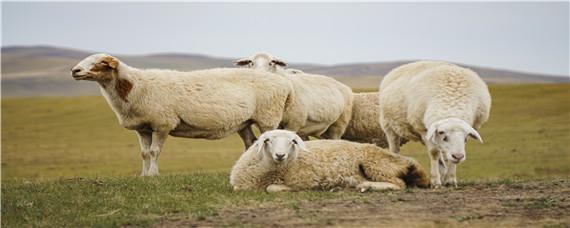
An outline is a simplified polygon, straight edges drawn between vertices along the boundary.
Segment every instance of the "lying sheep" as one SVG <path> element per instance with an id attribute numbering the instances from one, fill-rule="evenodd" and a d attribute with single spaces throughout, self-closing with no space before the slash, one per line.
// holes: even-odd
<path id="1" fill-rule="evenodd" d="M 387 137 L 390 150 L 395 153 L 399 152 L 399 142 L 401 138 L 424 142 L 427 147 L 431 160 L 431 184 L 435 187 L 441 186 L 442 182 L 457 186 L 456 173 L 456 165 L 466 160 L 465 145 L 469 136 L 483 142 L 482 138 L 477 131 L 488 119 L 491 106 L 491 98 L 487 86 L 475 72 L 446 62 L 428 61 L 420 61 L 401 66 L 391 71 L 382 81 L 380 87 L 380 123 Z"/>
<path id="2" fill-rule="evenodd" d="M 235 65 L 245 67 L 277 73 L 283 75 L 291 81 L 294 87 L 296 99 L 292 102 L 297 105 L 299 111 L 292 114 L 304 120 L 302 126 L 297 132 L 304 140 L 308 140 L 308 136 L 327 139 L 340 139 L 344 132 L 351 118 L 353 97 L 352 90 L 347 86 L 329 77 L 319 75 L 303 73 L 301 70 L 285 70 L 286 63 L 266 53 L 258 53 L 249 58 L 246 58 L 234 61 Z M 302 77 L 293 77 L 290 75 L 302 75 Z"/>
<path id="3" fill-rule="evenodd" d="M 307 190 L 329 190 L 349 187 L 358 189 L 362 192 L 368 190 L 404 189 L 409 186 L 429 187 L 429 179 L 422 167 L 415 160 L 393 153 L 370 144 L 363 144 L 339 140 L 317 140 L 304 142 L 295 133 L 284 130 L 272 130 L 262 134 L 257 142 L 243 154 L 232 168 L 230 176 L 230 183 L 236 191 L 245 190 L 265 190 L 269 192 Z"/>
<path id="4" fill-rule="evenodd" d="M 370 92 L 366 93 L 355 93 L 354 96 L 352 117 L 342 138 L 343 139 L 356 142 L 367 143 L 371 143 L 383 148 L 388 148 L 386 137 L 380 125 L 379 119 L 380 111 L 378 99 L 379 93 L 377 92 Z M 402 138 L 400 145 L 406 144 L 407 140 Z"/>
<path id="5" fill-rule="evenodd" d="M 131 67 L 108 54 L 95 54 L 86 58 L 72 68 L 72 76 L 77 80 L 87 80 L 99 82 L 101 92 L 115 113 L 121 125 L 129 130 L 135 130 L 139 138 L 143 159 L 142 176 L 158 175 L 158 157 L 168 135 L 191 138 L 218 139 L 238 132 L 244 141 L 246 148 L 250 146 L 255 138 L 250 128 L 251 124 L 257 124 L 262 132 L 275 129 L 282 123 L 284 114 L 288 111 L 287 106 L 294 97 L 293 89 L 290 82 L 279 75 L 248 69 L 216 69 L 184 72 L 156 69 L 139 69 Z M 285 129 L 297 129 L 301 126 L 291 126 L 286 125 Z"/>

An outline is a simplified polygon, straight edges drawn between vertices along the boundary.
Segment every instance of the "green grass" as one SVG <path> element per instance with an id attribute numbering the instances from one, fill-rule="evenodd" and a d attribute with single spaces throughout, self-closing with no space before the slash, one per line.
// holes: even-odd
<path id="1" fill-rule="evenodd" d="M 11 98 L 2 100 L 2 226 L 47 226 L 54 227 L 148 225 L 154 224 L 158 220 L 174 216 L 199 220 L 216 213 L 220 208 L 235 207 L 253 207 L 265 203 L 276 203 L 297 211 L 300 203 L 330 198 L 356 197 L 365 204 L 369 199 L 354 192 L 306 192 L 271 195 L 263 192 L 233 192 L 229 186 L 227 172 L 243 150 L 241 140 L 236 135 L 222 140 L 212 141 L 169 137 L 160 159 L 160 169 L 162 176 L 154 178 L 138 178 L 141 164 L 136 136 L 118 125 L 116 118 L 102 97 L 43 98 Z M 461 184 L 468 186 L 482 181 L 490 187 L 510 183 L 514 180 L 564 178 L 570 177 L 570 85 L 504 85 L 492 86 L 493 106 L 490 120 L 480 131 L 486 143 L 468 142 L 468 160 L 457 168 Z M 420 143 L 408 143 L 402 149 L 402 153 L 416 158 L 427 168 L 429 163 L 425 149 Z M 524 203 L 529 208 L 545 208 L 556 206 L 550 198 L 545 198 Z M 459 222 L 478 218 L 478 214 L 451 217 Z M 414 193 L 416 189 L 410 189 L 405 192 Z"/>
<path id="2" fill-rule="evenodd" d="M 141 166 L 138 143 L 134 133 L 119 126 L 115 116 L 102 97 L 57 98 L 39 97 L 35 98 L 11 98 L 2 100 L 2 181 L 22 180 L 46 180 L 75 177 L 129 176 L 139 175 Z M 484 145 L 471 140 L 467 147 L 467 161 L 459 167 L 458 175 L 461 180 L 470 180 L 516 178 L 520 179 L 570 176 L 570 85 L 565 84 L 557 85 L 503 85 L 491 86 L 493 101 L 492 113 L 490 119 L 480 132 L 485 141 Z M 243 151 L 243 145 L 237 134 L 225 139 L 214 141 L 169 137 L 159 161 L 161 174 L 176 174 L 202 171 L 227 172 Z M 427 168 L 428 157 L 424 147 L 418 143 L 408 143 L 402 149 L 402 153 L 416 158 Z"/>
<path id="3" fill-rule="evenodd" d="M 2 227 L 27 226 L 72 227 L 84 226 L 113 227 L 128 225 L 146 226 L 161 218 L 171 216 L 200 220 L 215 213 L 221 206 L 229 206 L 252 207 L 265 202 L 277 202 L 294 206 L 297 202 L 359 195 L 355 192 L 311 192 L 276 194 L 270 194 L 263 192 L 233 192 L 225 173 L 197 173 L 188 175 L 174 175 L 155 178 L 130 177 L 57 180 L 48 182 L 13 182 L 2 188 Z"/>
<path id="4" fill-rule="evenodd" d="M 458 167 L 458 178 L 464 180 L 513 178 L 520 179 L 536 179 L 552 177 L 570 177 L 570 84 L 561 85 L 496 85 L 490 87 L 493 101 L 491 114 L 488 122 L 480 129 L 480 133 L 484 140 L 484 144 L 480 144 L 473 140 L 469 141 L 467 148 L 467 161 Z M 417 158 L 425 167 L 429 167 L 428 158 L 424 146 L 418 143 L 413 143 L 403 147 L 403 154 Z"/>

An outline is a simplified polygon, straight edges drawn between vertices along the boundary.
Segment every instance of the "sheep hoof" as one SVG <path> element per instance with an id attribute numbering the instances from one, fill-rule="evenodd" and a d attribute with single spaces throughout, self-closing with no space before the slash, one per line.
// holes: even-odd
<path id="1" fill-rule="evenodd" d="M 458 181 L 454 178 L 448 178 L 450 179 L 446 179 L 445 184 L 446 187 L 452 187 L 456 188 L 458 187 L 457 182 Z"/>
<path id="2" fill-rule="evenodd" d="M 457 183 L 456 183 L 449 182 L 444 185 L 447 187 L 449 187 L 458 188 L 458 187 Z"/>
<path id="3" fill-rule="evenodd" d="M 441 188 L 442 184 L 441 186 L 441 183 L 437 184 L 431 184 L 431 188 L 433 189 L 437 189 Z"/>

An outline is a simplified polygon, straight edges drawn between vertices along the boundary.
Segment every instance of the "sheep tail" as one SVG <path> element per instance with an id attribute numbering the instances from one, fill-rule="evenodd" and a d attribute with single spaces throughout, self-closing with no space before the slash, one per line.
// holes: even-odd
<path id="1" fill-rule="evenodd" d="M 420 164 L 416 161 L 412 159 L 409 159 L 409 163 L 405 174 L 402 178 L 408 187 L 412 187 L 429 188 L 430 186 L 430 180 L 429 176 Z"/>

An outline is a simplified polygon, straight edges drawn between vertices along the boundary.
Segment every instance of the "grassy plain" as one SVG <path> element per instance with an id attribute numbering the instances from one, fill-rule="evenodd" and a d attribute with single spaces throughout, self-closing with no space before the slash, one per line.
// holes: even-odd
<path id="1" fill-rule="evenodd" d="M 134 133 L 119 126 L 115 116 L 102 97 L 34 97 L 2 99 L 2 180 L 7 181 L 16 179 L 45 180 L 58 178 L 112 176 L 131 176 L 138 175 L 141 164 L 138 142 Z M 493 102 L 491 118 L 480 131 L 485 143 L 481 144 L 471 140 L 467 145 L 468 161 L 459 167 L 460 178 L 470 180 L 514 178 L 535 178 L 557 176 L 568 176 L 570 170 L 570 84 L 558 84 L 556 85 L 499 85 L 491 87 Z M 160 170 L 162 174 L 173 174 L 200 171 L 227 171 L 242 152 L 243 146 L 238 136 L 234 135 L 228 138 L 214 141 L 169 137 L 160 158 Z M 427 153 L 420 143 L 408 143 L 403 148 L 403 154 L 415 157 L 421 161 L 423 165 L 427 165 Z"/>
<path id="2" fill-rule="evenodd" d="M 33 97 L 29 98 L 7 98 L 2 101 L 2 225 L 8 227 L 16 225 L 75 226 L 106 225 L 147 225 L 173 218 L 195 221 L 203 221 L 222 212 L 221 208 L 241 206 L 255 208 L 257 204 L 277 205 L 295 210 L 304 210 L 304 202 L 327 202 L 331 199 L 369 200 L 382 196 L 386 193 L 363 195 L 351 192 L 324 193 L 310 192 L 271 195 L 263 193 L 232 193 L 227 180 L 227 172 L 242 152 L 243 145 L 236 135 L 222 140 L 212 141 L 169 137 L 160 159 L 161 178 L 138 178 L 141 164 L 136 136 L 131 132 L 120 127 L 114 115 L 102 97 Z M 550 85 L 496 85 L 490 87 L 493 99 L 491 119 L 480 131 L 486 143 L 469 142 L 467 148 L 468 160 L 458 168 L 460 182 L 468 186 L 474 182 L 483 183 L 481 188 L 491 188 L 504 183 L 509 189 L 511 180 L 549 180 L 570 177 L 570 84 Z M 417 158 L 424 166 L 428 167 L 426 150 L 418 143 L 408 143 L 402 149 L 403 154 Z M 529 199 L 546 204 L 547 208 L 567 207 L 566 203 L 539 195 Z M 232 223 L 248 218 L 235 218 L 235 221 L 215 225 L 239 225 Z M 316 224 L 329 224 L 317 217 Z M 556 215 L 547 215 L 557 223 Z"/>

